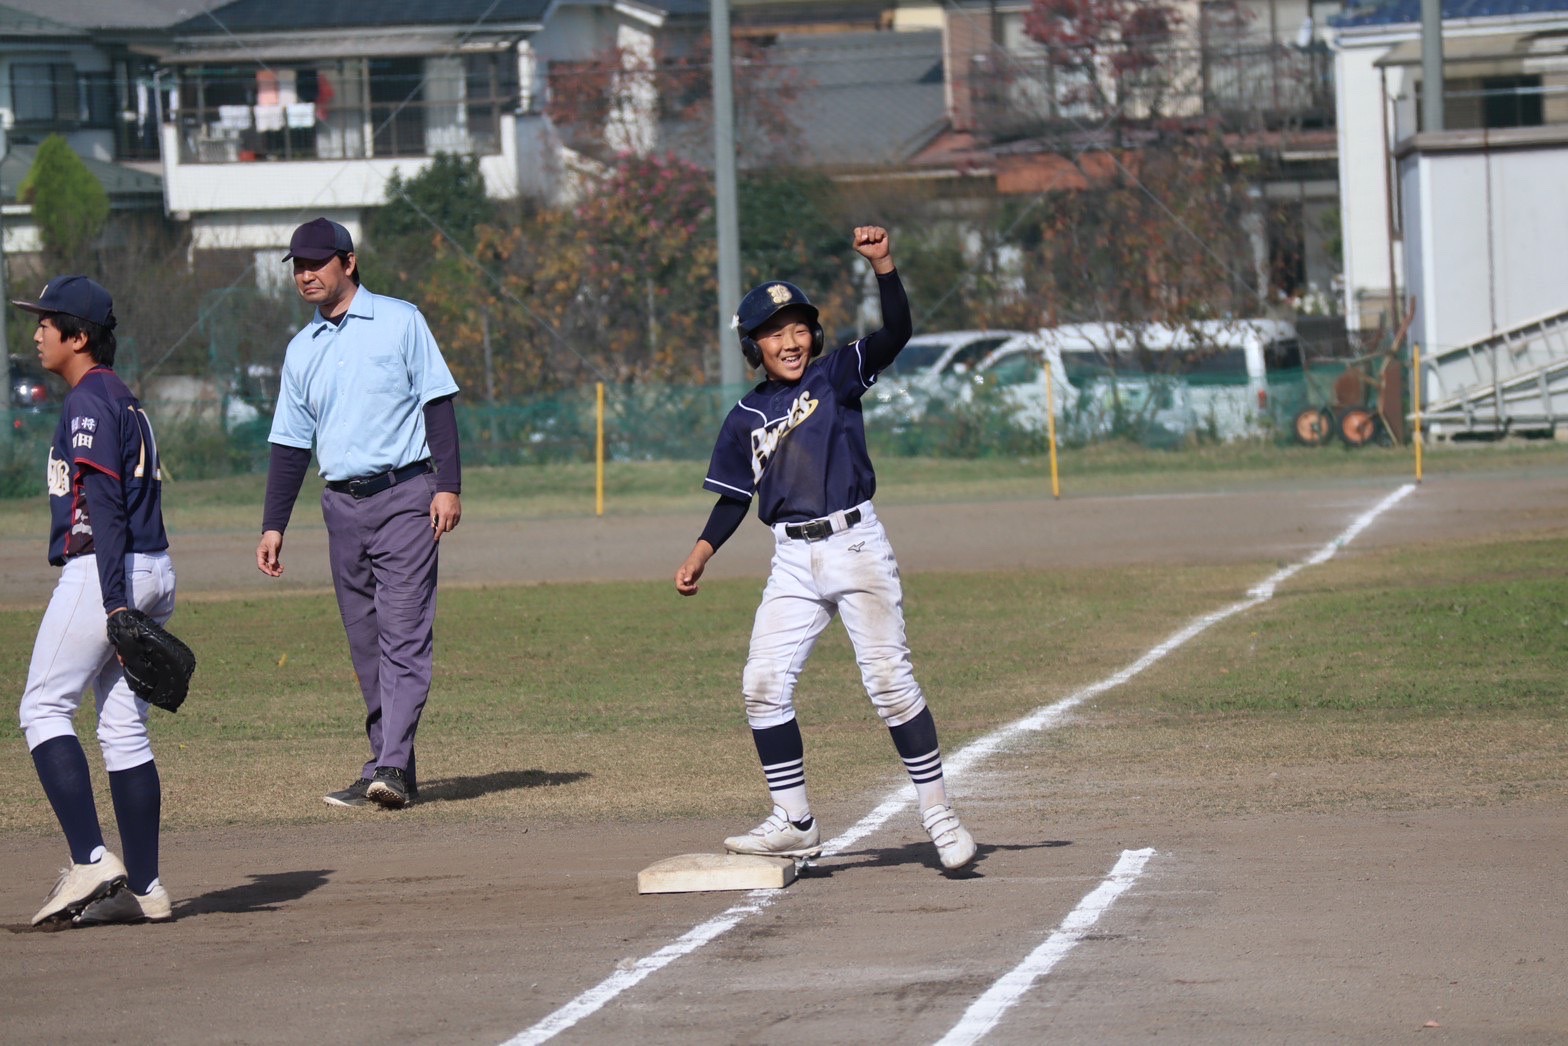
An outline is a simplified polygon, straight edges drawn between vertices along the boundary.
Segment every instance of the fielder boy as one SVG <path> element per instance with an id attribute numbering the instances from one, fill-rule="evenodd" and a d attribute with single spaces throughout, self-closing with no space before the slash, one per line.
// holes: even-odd
<path id="1" fill-rule="evenodd" d="M 779 280 L 759 285 L 742 299 L 733 322 L 748 362 L 767 376 L 730 411 L 721 430 L 703 486 L 719 496 L 699 541 L 675 575 L 675 587 L 684 597 L 695 594 L 707 562 L 743 521 L 752 498 L 758 498 L 758 517 L 774 531 L 776 545 L 769 578 L 756 614 L 742 682 L 747 717 L 773 803 L 773 812 L 752 831 L 724 840 L 729 852 L 809 858 L 821 854 L 820 829 L 811 813 L 805 783 L 802 739 L 793 704 L 795 685 L 817 639 L 836 614 L 842 614 L 868 695 L 885 724 L 916 790 L 923 823 L 946 870 L 962 869 L 975 858 L 976 844 L 948 802 L 935 723 L 913 674 L 903 618 L 901 585 L 895 556 L 871 503 L 876 480 L 866 446 L 860 399 L 908 341 L 912 327 L 908 301 L 891 257 L 888 233 L 880 227 L 857 227 L 852 244 L 876 272 L 884 328 L 819 359 L 825 338 L 817 310 L 799 288 Z"/>
<path id="2" fill-rule="evenodd" d="M 106 632 L 109 617 L 137 607 L 161 625 L 174 613 L 175 581 L 161 509 L 161 482 L 155 438 L 145 410 L 113 370 L 116 321 L 109 292 L 86 276 L 70 275 L 51 279 L 37 300 L 12 303 L 38 316 L 34 339 L 43 366 L 70 385 L 48 458 L 47 481 L 51 513 L 49 562 L 63 568 L 36 638 L 19 720 L 42 785 L 66 837 L 72 859 L 32 922 L 84 924 L 172 919 L 171 901 L 159 878 L 160 780 L 147 734 L 148 704 L 131 690 Z M 72 722 L 87 689 L 94 691 L 98 714 L 97 734 L 107 773 L 125 861 L 107 851 L 97 814 L 87 761 Z"/>

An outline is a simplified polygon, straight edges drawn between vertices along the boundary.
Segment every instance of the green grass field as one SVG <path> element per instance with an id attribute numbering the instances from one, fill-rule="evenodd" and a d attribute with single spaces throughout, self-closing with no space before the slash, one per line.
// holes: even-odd
<path id="1" fill-rule="evenodd" d="M 1081 712 L 1082 729 L 1056 733 L 1046 744 L 1056 765 L 1041 772 L 1042 789 L 1068 796 L 1129 779 L 1145 792 L 1211 777 L 1207 801 L 1229 809 L 1326 802 L 1314 784 L 1351 765 L 1375 781 L 1365 801 L 1395 805 L 1564 792 L 1568 777 L 1568 723 L 1562 681 L 1568 673 L 1568 596 L 1561 582 L 1565 529 L 1528 539 L 1360 554 L 1300 574 L 1268 604 L 1228 622 Z M 672 602 L 666 583 L 462 588 L 441 596 L 436 690 L 421 730 L 421 780 L 431 800 L 400 816 L 447 818 L 519 817 L 563 821 L 699 816 L 752 817 L 764 798 L 737 692 L 756 584 L 748 580 L 706 583 L 701 599 Z M 275 601 L 200 601 L 181 607 L 177 628 L 203 656 L 195 694 L 178 716 L 155 712 L 154 741 L 166 789 L 165 821 L 171 829 L 320 820 L 340 815 L 314 798 L 351 780 L 364 748 L 360 705 L 331 596 L 298 596 L 283 614 Z M 948 750 L 1122 667 L 1194 616 L 1235 602 L 1276 564 L 907 577 L 910 642 Z M 848 644 L 836 627 L 814 656 L 798 697 L 816 794 L 849 796 L 896 779 L 897 761 L 861 690 Z M 51 832 L 54 826 L 14 726 L 11 758 L 0 760 L 0 831 Z M 37 612 L 0 612 L 0 661 L 18 691 L 37 624 Z M 1297 789 L 1257 791 L 1245 785 L 1269 766 L 1310 767 Z M 95 766 L 91 713 L 78 720 Z"/>

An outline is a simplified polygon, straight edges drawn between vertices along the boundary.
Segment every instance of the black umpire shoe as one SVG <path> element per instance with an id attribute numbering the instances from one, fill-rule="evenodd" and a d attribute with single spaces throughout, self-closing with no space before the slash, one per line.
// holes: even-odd
<path id="1" fill-rule="evenodd" d="M 371 801 L 367 796 L 367 791 L 371 783 L 371 778 L 360 778 L 356 782 L 341 790 L 329 793 L 322 798 L 327 804 L 340 807 L 360 807 L 369 805 Z"/>
<path id="2" fill-rule="evenodd" d="M 409 805 L 417 795 L 417 791 L 410 786 L 403 769 L 395 767 L 384 766 L 376 768 L 375 773 L 366 791 L 367 798 L 386 808 L 397 809 Z"/>

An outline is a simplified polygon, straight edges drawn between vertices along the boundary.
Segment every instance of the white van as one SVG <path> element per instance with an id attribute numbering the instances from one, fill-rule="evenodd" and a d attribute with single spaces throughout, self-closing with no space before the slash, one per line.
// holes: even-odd
<path id="1" fill-rule="evenodd" d="M 994 329 L 934 332 L 915 335 L 908 341 L 892 364 L 880 374 L 877 383 L 867 392 L 864 403 L 870 419 L 896 426 L 919 422 L 933 399 L 951 400 L 960 394 L 964 381 L 984 358 L 1002 346 L 1030 341 L 1034 336 L 1024 331 Z"/>
<path id="2" fill-rule="evenodd" d="M 1156 431 L 1174 438 L 1202 432 L 1223 440 L 1270 433 L 1276 425 L 1280 409 L 1272 402 L 1278 392 L 1301 389 L 1302 350 L 1293 324 L 1283 320 L 1237 319 L 1196 322 L 1180 326 L 1152 324 L 1071 324 L 1041 329 L 1040 339 L 1059 354 L 1066 374 L 1078 391 L 1074 421 L 1080 438 L 1104 437 L 1121 428 L 1140 433 Z"/>
<path id="3" fill-rule="evenodd" d="M 967 402 L 979 388 L 993 388 L 1010 423 L 1023 431 L 1040 433 L 1047 430 L 1045 407 L 1047 389 L 1051 394 L 1053 412 L 1057 419 L 1057 439 L 1061 441 L 1063 419 L 1070 414 L 1078 395 L 1064 368 L 1060 355 L 1054 347 L 1046 344 L 1037 333 L 996 348 L 975 367 L 972 379 L 964 388 L 964 398 Z"/>

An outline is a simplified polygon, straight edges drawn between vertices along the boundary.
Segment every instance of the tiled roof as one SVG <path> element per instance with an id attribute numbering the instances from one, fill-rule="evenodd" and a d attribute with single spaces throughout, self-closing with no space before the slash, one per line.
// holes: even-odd
<path id="1" fill-rule="evenodd" d="M 157 175 L 138 170 L 125 165 L 105 162 L 88 157 L 82 157 L 84 164 L 104 186 L 112 201 L 121 203 L 136 199 L 153 202 L 160 207 L 162 202 L 162 179 Z M 9 146 L 0 167 L 0 197 L 8 201 L 16 201 L 18 188 L 30 170 L 36 157 L 38 145 L 13 142 Z"/>
<path id="2" fill-rule="evenodd" d="M 83 30 L 43 17 L 0 4 L 0 36 L 13 39 L 20 37 L 69 37 L 86 35 Z"/>
<path id="3" fill-rule="evenodd" d="M 403 26 L 488 26 L 539 22 L 549 7 L 549 0 L 443 0 L 439 4 L 426 0 L 378 0 L 372 3 L 332 3 L 319 0 L 237 0 L 172 26 L 174 32 L 181 34 L 218 34 L 342 28 L 387 28 Z"/>
<path id="4" fill-rule="evenodd" d="M 1330 19 L 1332 25 L 1339 28 L 1409 24 L 1421 22 L 1421 0 L 1350 0 L 1342 13 Z M 1568 13 L 1568 0 L 1442 0 L 1442 16 L 1444 20 L 1455 20 L 1515 16 L 1545 13 Z"/>
<path id="5" fill-rule="evenodd" d="M 84 30 L 139 30 L 163 28 L 219 5 L 224 0 L 8 0 L 5 7 L 51 21 Z"/>
<path id="6" fill-rule="evenodd" d="M 942 73 L 942 33 L 938 31 L 817 34 L 780 38 L 769 54 L 770 65 L 797 83 L 799 94 L 789 116 L 801 131 L 811 164 L 832 168 L 863 168 L 902 163 L 929 142 L 946 123 L 945 88 Z"/>

